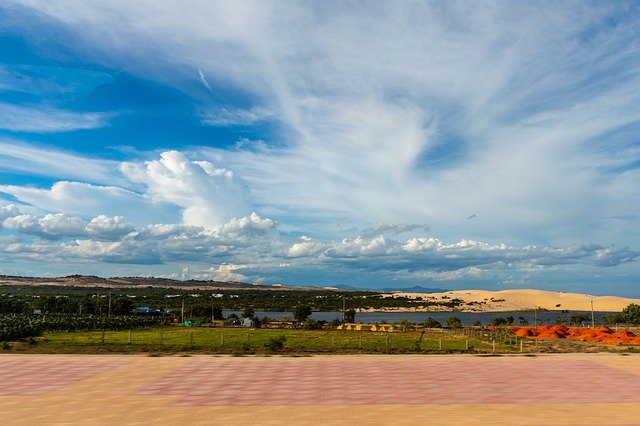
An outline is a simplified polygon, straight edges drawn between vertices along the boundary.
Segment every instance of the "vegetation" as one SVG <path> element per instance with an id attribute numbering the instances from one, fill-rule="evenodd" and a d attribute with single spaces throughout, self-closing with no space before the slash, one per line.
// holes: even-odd
<path id="1" fill-rule="evenodd" d="M 26 315 L 0 315 L 0 341 L 8 341 L 33 336 L 38 336 L 47 331 L 65 331 L 118 330 L 132 329 L 136 328 L 154 326 L 164 323 L 163 319 L 157 317 L 139 316 L 96 316 L 64 315 L 44 315 L 40 316 Z"/>
<path id="2" fill-rule="evenodd" d="M 491 325 L 496 326 L 509 326 L 513 324 L 514 320 L 515 319 L 511 316 L 507 317 L 497 317 L 492 320 Z"/>
<path id="3" fill-rule="evenodd" d="M 428 317 L 425 321 L 424 323 L 424 327 L 427 328 L 442 328 L 442 327 L 441 323 L 434 319 L 430 317 Z"/>
<path id="4" fill-rule="evenodd" d="M 348 309 L 347 311 L 346 309 L 344 316 L 345 322 L 349 323 L 353 323 L 355 322 L 356 312 L 354 309 Z"/>
<path id="5" fill-rule="evenodd" d="M 622 310 L 622 315 L 624 316 L 625 322 L 631 324 L 636 325 L 640 325 L 640 305 L 636 304 L 631 304 Z"/>
<path id="6" fill-rule="evenodd" d="M 0 287 L 0 314 L 27 314 L 39 309 L 42 313 L 71 314 L 104 314 L 125 315 L 138 306 L 145 306 L 177 312 L 181 310 L 184 301 L 185 317 L 208 318 L 225 310 L 241 311 L 248 309 L 264 311 L 291 312 L 296 306 L 307 305 L 314 311 L 342 311 L 344 298 L 353 310 L 373 308 L 377 309 L 390 307 L 413 308 L 420 306 L 445 306 L 451 308 L 459 307 L 461 300 L 427 300 L 426 296 L 415 299 L 366 291 L 306 290 L 276 290 L 232 289 L 190 290 L 171 288 L 141 287 L 108 289 L 96 287 L 66 287 L 46 285 L 38 286 L 34 285 L 24 286 L 9 285 Z"/>
<path id="7" fill-rule="evenodd" d="M 446 326 L 449 328 L 453 329 L 457 329 L 462 327 L 462 323 L 460 319 L 456 317 L 452 316 L 454 317 L 449 317 L 446 322 Z"/>
<path id="8" fill-rule="evenodd" d="M 590 316 L 587 314 L 570 314 L 568 318 L 569 323 L 573 325 L 582 325 L 586 322 L 590 321 Z"/>
<path id="9" fill-rule="evenodd" d="M 100 331 L 67 333 L 63 332 L 46 332 L 32 342 L 13 342 L 11 350 L 23 352 L 74 353 L 174 353 L 178 352 L 203 353 L 257 354 L 282 353 L 287 354 L 306 353 L 446 353 L 454 352 L 487 353 L 494 351 L 491 342 L 487 338 L 467 336 L 460 333 L 448 332 L 409 331 L 404 333 L 370 332 L 361 332 L 337 330 L 265 329 L 190 327 L 173 326 L 129 331 L 109 331 L 104 334 Z M 496 352 L 515 352 L 518 348 L 498 342 Z"/>
<path id="10" fill-rule="evenodd" d="M 294 308 L 293 313 L 294 318 L 299 322 L 305 322 L 310 315 L 312 314 L 312 310 L 309 304 L 300 304 Z"/>
<path id="11" fill-rule="evenodd" d="M 621 324 L 640 325 L 640 305 L 636 304 L 631 304 L 625 307 L 621 313 L 617 314 L 606 315 L 602 318 L 605 323 L 610 324 Z"/>

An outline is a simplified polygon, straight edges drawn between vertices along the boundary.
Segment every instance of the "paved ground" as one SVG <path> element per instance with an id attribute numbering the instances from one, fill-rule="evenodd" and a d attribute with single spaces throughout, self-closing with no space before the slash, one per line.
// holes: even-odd
<path id="1" fill-rule="evenodd" d="M 526 357 L 419 356 L 398 356 L 241 357 L 211 356 L 175 357 L 64 355 L 0 355 L 0 424 L 223 424 L 227 425 L 326 424 L 493 424 L 599 424 L 640 424 L 640 355 L 591 354 Z"/>

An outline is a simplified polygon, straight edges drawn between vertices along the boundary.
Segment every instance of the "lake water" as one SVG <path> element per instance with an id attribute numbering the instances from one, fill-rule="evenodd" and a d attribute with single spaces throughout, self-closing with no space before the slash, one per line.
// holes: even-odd
<path id="1" fill-rule="evenodd" d="M 478 320 L 484 325 L 489 325 L 494 318 L 511 316 L 515 318 L 514 325 L 519 325 L 519 316 L 525 317 L 529 325 L 533 325 L 535 313 L 531 311 L 515 311 L 511 312 L 489 313 L 449 312 L 357 312 L 355 318 L 357 323 L 380 323 L 384 321 L 388 323 L 394 323 L 406 319 L 413 323 L 423 323 L 429 316 L 444 325 L 447 319 L 452 316 L 459 318 L 464 325 L 472 325 Z M 568 317 L 572 314 L 586 314 L 591 318 L 591 311 L 572 311 L 565 313 L 558 311 L 537 311 L 538 324 L 555 324 L 559 319 L 568 324 Z M 331 321 L 335 319 L 342 320 L 342 312 L 313 312 L 311 316 L 313 319 Z M 256 311 L 255 315 L 261 318 L 267 316 L 272 319 L 279 320 L 285 316 L 293 320 L 293 314 L 289 312 L 274 312 Z M 597 311 L 594 314 L 596 324 L 602 324 L 601 316 L 613 313 Z M 232 313 L 240 316 L 242 311 L 225 311 L 223 313 L 225 317 Z"/>

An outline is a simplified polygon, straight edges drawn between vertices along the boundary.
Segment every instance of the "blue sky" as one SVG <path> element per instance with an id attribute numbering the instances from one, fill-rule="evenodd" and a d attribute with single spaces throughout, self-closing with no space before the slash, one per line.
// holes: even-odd
<path id="1" fill-rule="evenodd" d="M 527 288 L 640 296 L 640 11 L 637 2 L 253 2 L 110 1 L 99 4 L 77 1 L 0 1 L 0 273 L 38 276 L 83 273 L 106 276 L 141 275 L 328 286 L 344 284 L 358 287 Z"/>

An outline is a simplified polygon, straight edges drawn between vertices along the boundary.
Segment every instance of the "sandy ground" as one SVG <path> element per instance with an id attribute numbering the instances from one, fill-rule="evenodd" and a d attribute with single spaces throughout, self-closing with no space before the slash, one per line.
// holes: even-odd
<path id="1" fill-rule="evenodd" d="M 445 301 L 453 299 L 461 299 L 466 303 L 477 302 L 477 304 L 460 306 L 458 310 L 472 312 L 493 312 L 523 310 L 532 310 L 536 308 L 541 308 L 551 310 L 577 310 L 586 311 L 591 310 L 591 302 L 595 311 L 604 311 L 619 312 L 631 303 L 640 304 L 640 299 L 633 299 L 614 296 L 596 296 L 585 294 L 546 291 L 530 289 L 519 289 L 517 290 L 490 291 L 478 290 L 460 290 L 441 293 L 394 293 L 395 296 L 403 296 L 411 298 L 421 297 L 425 300 L 438 301 Z M 417 310 L 437 310 L 432 307 Z"/>
<path id="2" fill-rule="evenodd" d="M 640 356 L 603 354 L 490 357 L 464 356 L 409 356 L 391 355 L 288 357 L 148 357 L 136 355 L 13 355 L 0 355 L 0 424 L 130 424 L 319 425 L 410 425 L 423 424 L 446 425 L 486 424 L 497 425 L 623 425 L 640 424 Z"/>

